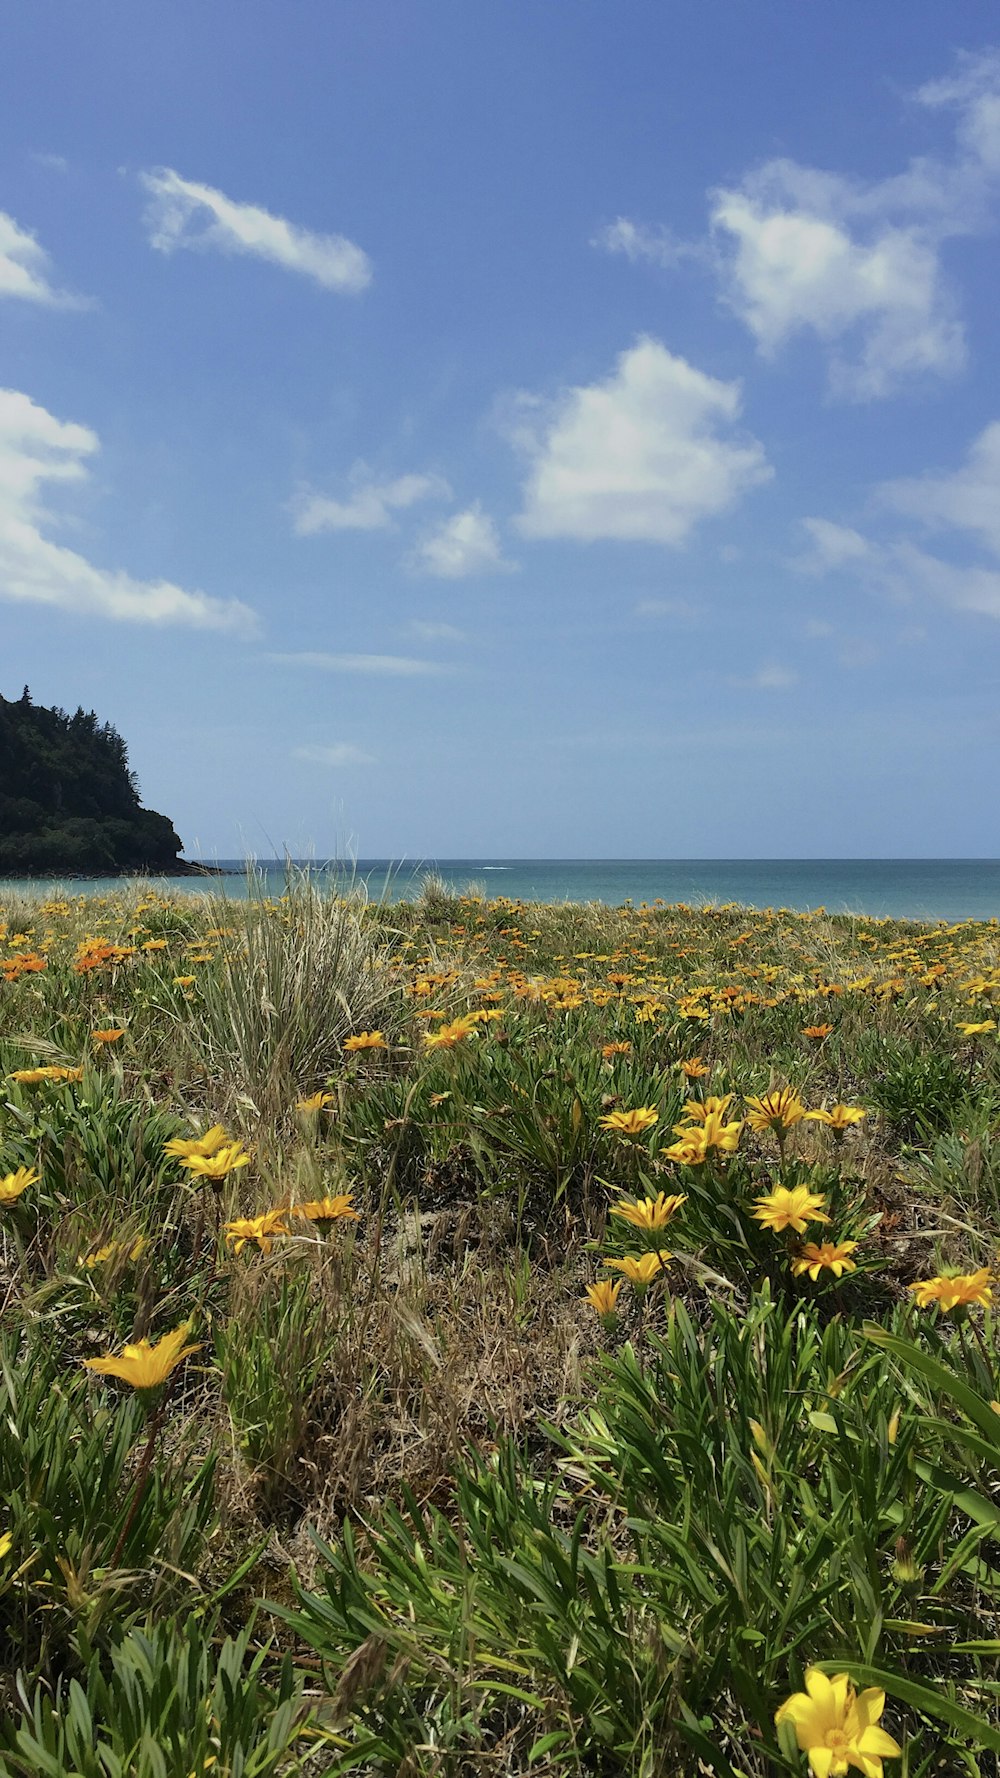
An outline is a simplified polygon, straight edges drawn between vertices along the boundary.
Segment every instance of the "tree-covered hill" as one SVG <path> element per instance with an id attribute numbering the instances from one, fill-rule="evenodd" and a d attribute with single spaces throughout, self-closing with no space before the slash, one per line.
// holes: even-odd
<path id="1" fill-rule="evenodd" d="M 112 726 L 80 708 L 74 714 L 34 704 L 27 687 L 19 701 L 8 701 L 0 695 L 0 875 L 73 874 L 105 875 L 141 871 L 181 873 L 191 868 L 178 858 L 182 845 L 168 818 L 142 807 L 136 778 L 129 768 L 126 743 Z"/>

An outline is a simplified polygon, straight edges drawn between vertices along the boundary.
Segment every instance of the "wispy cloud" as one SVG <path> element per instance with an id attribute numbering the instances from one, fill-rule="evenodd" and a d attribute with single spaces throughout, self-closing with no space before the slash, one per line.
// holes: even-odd
<path id="1" fill-rule="evenodd" d="M 50 283 L 50 259 L 34 234 L 20 226 L 8 213 L 0 211 L 0 297 L 11 297 L 34 302 L 53 308 L 78 309 L 92 306 L 88 300 L 57 289 Z"/>
<path id="2" fill-rule="evenodd" d="M 810 332 L 827 350 L 832 393 L 859 402 L 887 396 L 915 375 L 949 376 L 964 365 L 966 348 L 956 297 L 946 276 L 940 250 L 948 239 L 989 229 L 1000 170 L 1000 51 L 959 55 L 951 74 L 920 87 L 911 97 L 923 108 L 952 109 L 956 114 L 956 146 L 949 155 L 915 157 L 901 173 L 866 180 L 776 157 L 749 171 L 741 180 L 709 192 L 709 235 L 706 241 L 680 242 L 665 228 L 622 216 L 595 238 L 596 245 L 632 259 L 670 267 L 687 258 L 700 258 L 715 271 L 726 304 L 750 330 L 763 357 L 773 357 L 794 336 Z"/>
<path id="3" fill-rule="evenodd" d="M 225 601 L 163 581 L 140 581 L 121 571 L 102 569 L 47 535 L 55 521 L 42 504 L 43 486 L 84 482 L 100 443 L 95 433 L 85 426 L 59 420 L 20 391 L 0 390 L 0 597 L 58 608 L 76 614 L 157 626 L 184 625 L 198 629 L 252 632 L 258 622 L 252 610 L 236 600 Z"/>
<path id="4" fill-rule="evenodd" d="M 634 616 L 644 620 L 673 622 L 688 626 L 697 622 L 700 615 L 699 609 L 691 600 L 675 597 L 650 597 L 638 600 L 633 607 Z"/>
<path id="5" fill-rule="evenodd" d="M 723 510 L 749 490 L 769 480 L 773 473 L 760 442 L 735 431 L 741 408 L 740 385 L 713 378 L 672 353 L 656 339 L 645 337 L 619 356 L 612 374 L 604 381 L 565 390 L 550 403 L 522 395 L 515 407 L 511 436 L 528 457 L 530 464 L 518 526 L 524 535 L 535 538 L 610 539 L 680 545 L 699 521 Z"/>
<path id="6" fill-rule="evenodd" d="M 376 763 L 374 756 L 351 743 L 335 743 L 330 745 L 306 744 L 292 749 L 292 756 L 307 763 L 333 768 L 338 768 L 353 765 L 364 766 Z"/>
<path id="7" fill-rule="evenodd" d="M 899 513 L 915 518 L 927 529 L 965 531 L 986 546 L 992 554 L 1000 557 L 1000 422 L 996 421 L 986 427 L 974 441 L 963 465 L 955 471 L 931 472 L 921 476 L 885 482 L 877 491 L 881 503 Z"/>
<path id="8" fill-rule="evenodd" d="M 389 481 L 377 482 L 371 479 L 364 465 L 356 465 L 351 474 L 352 487 L 346 499 L 336 499 L 309 489 L 296 496 L 292 503 L 295 533 L 302 536 L 312 535 L 326 531 L 387 529 L 393 524 L 393 515 L 424 500 L 449 498 L 452 490 L 442 477 L 432 474 L 407 474 Z"/>
<path id="9" fill-rule="evenodd" d="M 316 669 L 329 672 L 378 676 L 402 677 L 440 675 L 452 671 L 447 666 L 431 661 L 393 655 L 350 653 L 331 653 L 320 651 L 269 653 L 266 658 L 276 664 Z"/>
<path id="10" fill-rule="evenodd" d="M 49 171 L 64 174 L 69 171 L 70 164 L 66 157 L 56 153 L 44 152 L 33 152 L 31 158 L 37 165 Z"/>
<path id="11" fill-rule="evenodd" d="M 441 642 L 451 644 L 460 644 L 466 641 L 465 632 L 450 623 L 420 620 L 412 620 L 408 626 L 411 634 L 426 643 Z"/>
<path id="12" fill-rule="evenodd" d="M 790 689 L 798 683 L 799 677 L 797 672 L 779 663 L 772 662 L 764 665 L 747 677 L 732 677 L 729 683 L 749 689 L 768 691 L 781 691 Z"/>
<path id="13" fill-rule="evenodd" d="M 443 522 L 420 541 L 409 558 L 409 565 L 414 571 L 446 579 L 456 579 L 511 570 L 515 565 L 504 558 L 497 526 L 478 502 Z"/>
<path id="14" fill-rule="evenodd" d="M 152 247 L 166 254 L 185 248 L 255 256 L 312 279 L 324 288 L 344 293 L 358 293 L 371 283 L 372 271 L 369 258 L 361 248 L 342 235 L 315 232 L 274 214 L 257 205 L 235 201 L 213 187 L 184 179 L 172 169 L 162 168 L 140 174 L 140 180 L 150 197 L 144 218 Z"/>

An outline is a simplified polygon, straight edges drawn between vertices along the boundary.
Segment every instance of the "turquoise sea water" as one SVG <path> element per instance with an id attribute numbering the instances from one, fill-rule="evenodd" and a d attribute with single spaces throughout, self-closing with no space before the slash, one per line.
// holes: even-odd
<path id="1" fill-rule="evenodd" d="M 422 877 L 432 870 L 458 891 L 475 884 L 491 897 L 546 901 L 602 902 L 618 906 L 624 902 L 737 902 L 754 907 L 786 907 L 802 911 L 823 906 L 829 911 L 927 920 L 1000 919 L 1000 860 L 817 860 L 522 860 L 484 857 L 471 859 L 358 860 L 353 865 L 308 866 L 333 887 L 352 879 L 364 881 L 372 898 L 402 899 L 418 893 Z M 214 891 L 240 899 L 248 893 L 242 861 L 218 861 L 226 876 L 158 881 L 168 892 L 203 894 Z M 108 894 L 121 887 L 120 880 L 95 878 L 60 882 L 0 882 L 0 897 L 15 891 Z M 269 893 L 281 894 L 285 879 L 284 863 L 256 861 Z"/>

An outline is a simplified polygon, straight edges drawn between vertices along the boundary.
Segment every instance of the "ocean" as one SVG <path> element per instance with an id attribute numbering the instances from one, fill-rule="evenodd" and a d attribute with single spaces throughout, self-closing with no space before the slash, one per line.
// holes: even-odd
<path id="1" fill-rule="evenodd" d="M 633 860 L 504 859 L 487 857 L 467 859 L 366 859 L 324 866 L 302 860 L 324 883 L 364 882 L 371 898 L 402 899 L 418 894 L 422 877 L 432 871 L 458 892 L 474 884 L 488 896 L 549 902 L 670 903 L 737 902 L 754 908 L 783 907 L 803 911 L 818 908 L 866 916 L 950 921 L 1000 918 L 1000 860 L 973 859 Z M 215 891 L 242 900 L 248 891 L 242 860 L 219 860 L 223 877 L 151 880 L 166 891 L 200 894 Z M 63 881 L 0 881 L 0 901 L 11 892 L 59 894 L 111 894 L 121 887 L 121 879 L 95 878 Z M 283 861 L 256 861 L 269 893 L 280 895 L 286 878 Z"/>

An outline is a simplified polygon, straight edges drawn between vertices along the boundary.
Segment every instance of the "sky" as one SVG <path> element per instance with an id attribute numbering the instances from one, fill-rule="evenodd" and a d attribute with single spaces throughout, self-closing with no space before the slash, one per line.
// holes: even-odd
<path id="1" fill-rule="evenodd" d="M 0 693 L 96 711 L 124 733 L 146 803 L 171 817 L 191 856 L 534 857 L 997 856 L 1000 598 L 1000 25 L 982 0 L 910 0 L 908 7 L 804 6 L 800 0 L 575 0 L 92 0 L 6 8 L 0 74 Z"/>

